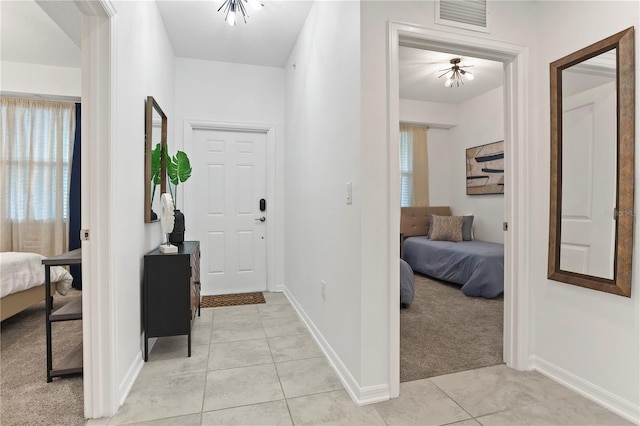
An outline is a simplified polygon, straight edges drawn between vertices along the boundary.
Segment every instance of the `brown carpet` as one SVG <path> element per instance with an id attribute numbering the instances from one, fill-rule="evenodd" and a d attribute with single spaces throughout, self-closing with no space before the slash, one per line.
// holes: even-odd
<path id="1" fill-rule="evenodd" d="M 412 306 L 400 311 L 400 381 L 404 382 L 426 378 L 493 365 L 501 364 L 503 355 L 503 296 L 493 299 L 478 298 L 465 296 L 457 285 L 437 281 L 415 273 L 415 296 Z"/>
<path id="2" fill-rule="evenodd" d="M 0 366 L 1 376 L 0 422 L 3 426 L 16 425 L 83 425 L 85 422 L 83 414 L 83 387 L 82 376 L 78 375 L 56 378 L 50 383 L 46 382 L 45 304 L 41 302 L 14 316 L 3 321 L 0 326 L 1 334 Z M 82 321 L 67 321 L 52 324 L 53 361 L 60 360 L 69 348 L 74 348 L 82 339 Z M 82 292 L 71 290 L 67 296 L 55 296 L 54 301 L 54 310 L 80 297 Z"/>
<path id="3" fill-rule="evenodd" d="M 262 292 L 256 292 L 254 293 L 232 294 L 224 295 L 203 296 L 201 302 L 201 308 L 205 308 L 229 306 L 259 304 L 266 303 Z"/>

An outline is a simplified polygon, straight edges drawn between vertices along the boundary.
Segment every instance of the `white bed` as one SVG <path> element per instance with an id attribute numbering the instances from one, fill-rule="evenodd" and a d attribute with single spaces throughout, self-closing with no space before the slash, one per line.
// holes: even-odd
<path id="1" fill-rule="evenodd" d="M 4 252 L 0 255 L 0 321 L 12 316 L 32 305 L 45 299 L 45 269 L 42 261 L 46 257 L 39 254 L 34 253 Z M 62 295 L 66 295 L 71 286 L 73 279 L 70 273 L 62 267 L 54 265 L 51 269 L 51 277 L 52 289 Z"/>

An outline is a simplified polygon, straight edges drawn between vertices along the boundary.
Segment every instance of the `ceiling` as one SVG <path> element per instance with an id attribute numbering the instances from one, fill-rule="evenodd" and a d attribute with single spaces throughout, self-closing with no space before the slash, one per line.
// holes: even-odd
<path id="1" fill-rule="evenodd" d="M 47 9 L 63 23 L 59 26 L 35 0 L 13 1 L 1 0 L 0 5 L 0 47 L 2 61 L 39 64 L 68 67 L 80 67 L 81 57 L 79 44 L 80 40 L 80 13 L 73 3 L 68 1 L 41 1 Z M 70 28 L 71 37 L 63 28 Z M 58 15 L 67 16 L 66 21 Z M 76 30 L 77 36 L 72 33 Z M 58 13 L 62 10 L 67 12 Z"/>
<path id="2" fill-rule="evenodd" d="M 224 0 L 192 1 L 161 0 L 158 4 L 165 27 L 173 44 L 176 56 L 200 59 L 278 67 L 284 67 L 311 7 L 313 1 L 263 0 L 264 6 L 258 11 L 248 8 L 249 17 L 246 24 L 238 17 L 238 24 L 232 27 L 226 23 L 223 11 L 217 12 Z"/>
<path id="3" fill-rule="evenodd" d="M 284 66 L 312 5 L 312 0 L 263 0 L 264 6 L 258 12 L 250 9 L 246 24 L 240 20 L 236 26 L 230 26 L 225 22 L 223 12 L 216 12 L 224 0 L 158 0 L 158 7 L 175 52 L 176 56 L 199 59 L 278 67 Z M 2 0 L 1 5 L 1 49 L 3 61 L 44 64 L 57 66 L 80 67 L 80 13 L 73 2 L 64 0 L 28 0 L 12 1 Z M 504 73 L 502 63 L 458 55 L 454 52 L 436 52 L 401 46 L 399 53 L 400 65 L 400 98 L 454 104 L 462 102 L 501 85 Z M 438 78 L 450 65 L 449 60 L 455 57 L 461 57 L 461 65 L 470 65 L 465 70 L 473 72 L 475 79 L 462 86 L 446 88 L 443 83 L 446 77 Z M 14 43 L 21 39 L 25 43 Z"/>
<path id="4" fill-rule="evenodd" d="M 400 98 L 452 104 L 463 102 L 502 85 L 504 76 L 503 63 L 459 55 L 454 52 L 449 53 L 429 51 L 410 47 L 400 46 L 399 55 L 400 70 L 399 74 L 400 84 Z M 464 85 L 445 87 L 444 85 L 447 75 L 440 77 L 446 70 L 451 68 L 450 60 L 454 58 L 461 58 L 460 66 L 466 71 L 471 72 L 474 77 L 474 81 L 464 81 Z"/>

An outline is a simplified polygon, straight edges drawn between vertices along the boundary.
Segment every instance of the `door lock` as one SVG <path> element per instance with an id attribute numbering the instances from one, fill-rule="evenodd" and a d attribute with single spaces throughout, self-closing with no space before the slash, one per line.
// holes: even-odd
<path id="1" fill-rule="evenodd" d="M 258 221 L 261 222 L 265 222 L 266 220 L 267 219 L 263 216 L 259 217 L 261 218 L 255 218 L 254 220 L 258 222 Z"/>

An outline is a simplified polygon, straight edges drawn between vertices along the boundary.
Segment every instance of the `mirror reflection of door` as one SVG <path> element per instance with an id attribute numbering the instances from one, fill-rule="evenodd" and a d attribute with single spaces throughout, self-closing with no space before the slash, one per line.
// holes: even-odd
<path id="1" fill-rule="evenodd" d="M 560 265 L 561 270 L 612 279 L 614 275 L 614 265 L 616 225 L 614 215 L 616 203 L 617 124 L 616 117 L 616 48 L 562 71 L 562 199 Z"/>

